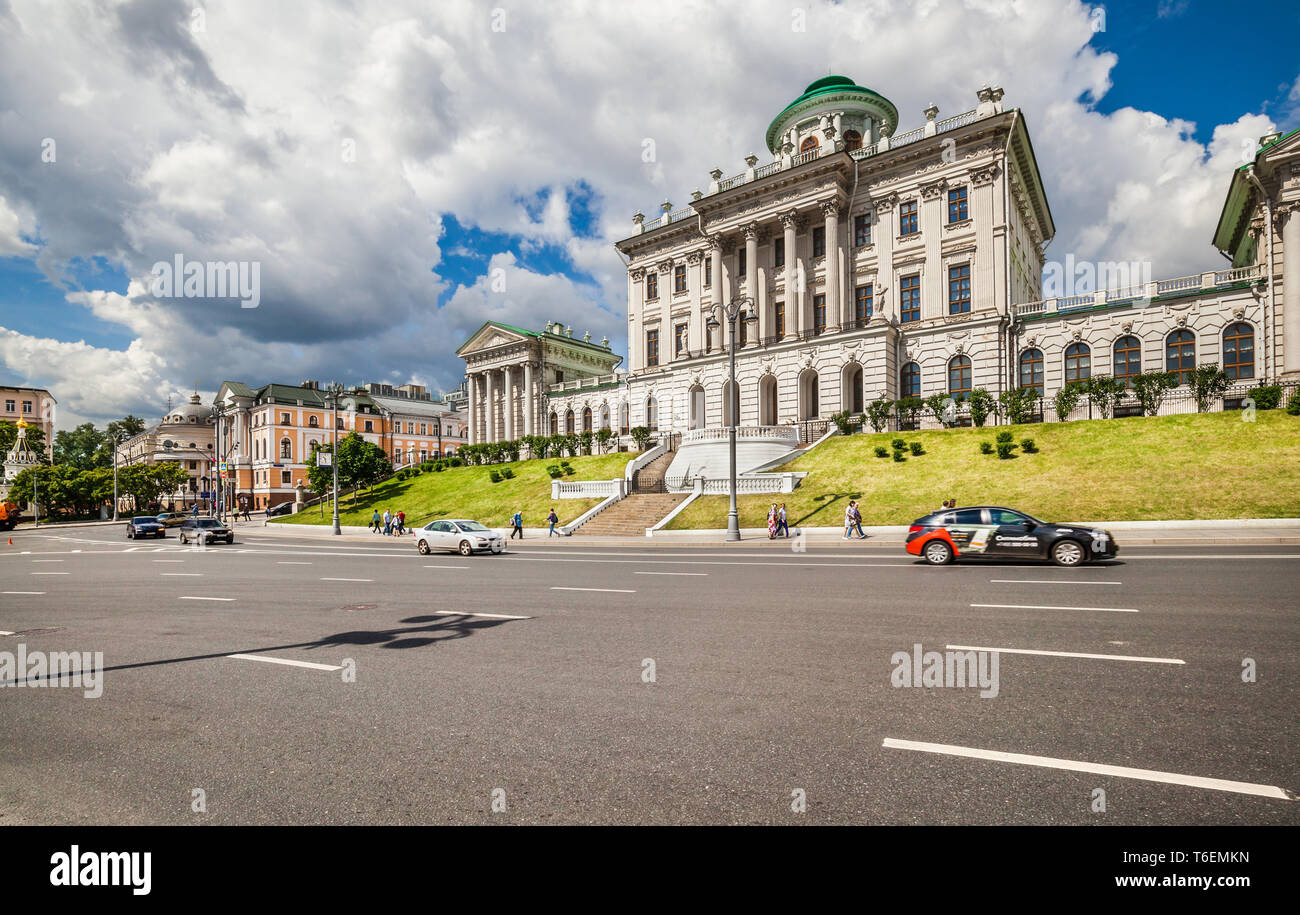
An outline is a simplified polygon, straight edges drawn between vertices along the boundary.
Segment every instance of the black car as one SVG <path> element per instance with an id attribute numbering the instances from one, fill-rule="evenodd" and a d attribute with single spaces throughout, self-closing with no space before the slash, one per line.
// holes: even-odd
<path id="1" fill-rule="evenodd" d="M 134 539 L 138 537 L 151 536 L 161 538 L 166 536 L 165 526 L 152 516 L 138 516 L 130 519 L 127 523 L 127 539 Z"/>
<path id="2" fill-rule="evenodd" d="M 1115 558 L 1119 548 L 1108 530 L 1073 525 L 1044 522 L 1025 513 L 999 506 L 976 506 L 941 510 L 914 521 L 908 530 L 906 552 L 923 558 L 932 565 L 943 565 L 957 558 L 1017 559 L 1024 558 L 1052 561 L 1061 566 L 1074 567 L 1089 561 Z"/>
<path id="3" fill-rule="evenodd" d="M 216 519 L 204 518 L 185 520 L 180 527 L 179 540 L 181 544 L 188 544 L 191 540 L 198 541 L 205 544 L 223 540 L 228 544 L 234 544 L 233 531 Z"/>
<path id="4" fill-rule="evenodd" d="M 271 507 L 266 510 L 266 516 L 267 518 L 293 514 L 294 502 L 288 501 L 275 506 Z"/>

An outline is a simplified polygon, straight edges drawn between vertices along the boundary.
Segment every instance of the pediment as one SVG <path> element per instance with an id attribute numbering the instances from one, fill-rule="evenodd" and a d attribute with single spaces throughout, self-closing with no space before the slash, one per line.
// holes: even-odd
<path id="1" fill-rule="evenodd" d="M 502 346 L 523 342 L 527 340 L 527 336 L 512 329 L 488 322 L 477 331 L 456 351 L 458 355 L 466 356 L 479 352 L 495 349 Z"/>

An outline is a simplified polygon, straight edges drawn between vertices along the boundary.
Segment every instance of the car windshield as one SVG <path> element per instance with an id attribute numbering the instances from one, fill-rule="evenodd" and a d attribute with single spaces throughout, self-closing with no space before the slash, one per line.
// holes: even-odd
<path id="1" fill-rule="evenodd" d="M 463 531 L 468 532 L 486 532 L 489 530 L 481 524 L 475 521 L 463 521 L 461 522 L 457 522 L 458 527 Z"/>
<path id="2" fill-rule="evenodd" d="M 197 523 L 199 527 L 208 528 L 212 528 L 221 527 L 221 525 L 218 521 L 211 519 L 200 519 Z"/>
<path id="3" fill-rule="evenodd" d="M 157 519 L 153 517 L 149 516 L 140 516 L 133 519 L 135 522 L 142 523 L 156 523 Z"/>

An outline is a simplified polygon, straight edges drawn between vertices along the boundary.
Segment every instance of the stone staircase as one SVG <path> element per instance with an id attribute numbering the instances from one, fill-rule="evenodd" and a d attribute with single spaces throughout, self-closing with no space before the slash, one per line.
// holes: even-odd
<path id="1" fill-rule="evenodd" d="M 644 537 L 646 529 L 656 524 L 676 506 L 688 498 L 688 494 L 654 493 L 638 493 L 634 492 L 605 510 L 576 530 L 573 536 Z"/>

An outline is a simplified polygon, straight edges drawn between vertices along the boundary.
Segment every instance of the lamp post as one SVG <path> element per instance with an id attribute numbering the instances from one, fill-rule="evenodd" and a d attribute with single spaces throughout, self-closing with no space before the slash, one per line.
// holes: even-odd
<path id="1" fill-rule="evenodd" d="M 338 506 L 338 463 L 337 440 L 337 417 L 338 401 L 342 388 L 341 384 L 336 383 L 329 386 L 327 396 L 327 402 L 332 412 L 332 437 L 331 462 L 333 483 L 332 488 L 333 514 L 332 534 L 341 535 Z"/>
<path id="2" fill-rule="evenodd" d="M 118 455 L 119 437 L 116 432 L 111 438 L 113 449 L 113 514 L 112 521 L 119 522 L 118 509 L 119 496 L 118 489 Z"/>
<path id="3" fill-rule="evenodd" d="M 748 296 L 737 296 L 725 305 L 719 303 L 714 310 L 721 309 L 730 331 L 730 344 L 729 348 L 730 362 L 727 401 L 724 405 L 729 415 L 729 509 L 726 542 L 740 541 L 737 505 L 737 467 L 736 448 L 739 399 L 736 384 L 736 354 L 738 321 L 753 324 L 757 323 L 753 299 Z M 722 326 L 712 312 L 705 325 L 710 332 Z"/>

